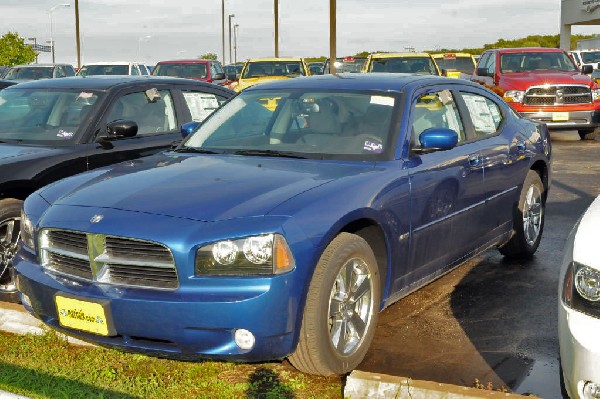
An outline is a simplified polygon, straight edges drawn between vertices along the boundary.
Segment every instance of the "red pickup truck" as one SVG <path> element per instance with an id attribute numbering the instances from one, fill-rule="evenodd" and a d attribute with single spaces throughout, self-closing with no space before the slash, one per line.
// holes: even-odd
<path id="1" fill-rule="evenodd" d="M 517 112 L 526 117 L 546 123 L 552 129 L 576 129 L 582 139 L 593 140 L 600 130 L 600 87 L 584 73 L 592 73 L 584 66 L 581 72 L 565 51 L 553 48 L 505 48 L 488 50 L 482 53 L 472 77 L 472 80 L 480 83 L 497 93 Z"/>

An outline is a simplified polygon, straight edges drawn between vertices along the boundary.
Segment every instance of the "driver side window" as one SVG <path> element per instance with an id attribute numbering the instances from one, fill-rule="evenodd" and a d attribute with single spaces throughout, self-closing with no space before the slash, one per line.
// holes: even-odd
<path id="1" fill-rule="evenodd" d="M 441 90 L 443 91 L 433 92 L 420 96 L 414 106 L 412 116 L 412 131 L 411 144 L 413 147 L 420 146 L 420 142 L 419 138 L 422 132 L 428 129 L 435 128 L 442 128 L 454 130 L 458 135 L 458 141 L 459 143 L 465 140 L 465 134 L 462 121 L 452 94 L 450 90 Z"/>

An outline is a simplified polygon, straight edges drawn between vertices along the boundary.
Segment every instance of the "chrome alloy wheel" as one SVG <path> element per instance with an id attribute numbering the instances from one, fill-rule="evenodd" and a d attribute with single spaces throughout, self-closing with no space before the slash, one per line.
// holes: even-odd
<path id="1" fill-rule="evenodd" d="M 0 292 L 4 292 L 8 293 L 16 291 L 16 286 L 10 275 L 10 270 L 12 267 L 12 260 L 16 254 L 20 232 L 20 218 L 10 218 L 0 222 Z"/>
<path id="2" fill-rule="evenodd" d="M 329 326 L 329 334 L 331 343 L 339 355 L 345 356 L 352 355 L 360 346 L 372 320 L 372 316 L 375 308 L 373 298 L 373 280 L 366 263 L 361 258 L 352 258 L 342 266 L 336 278 L 330 294 L 328 316 Z"/>
<path id="3" fill-rule="evenodd" d="M 543 215 L 542 195 L 539 189 L 536 185 L 531 185 L 526 194 L 525 202 L 523 208 L 523 229 L 526 241 L 529 245 L 533 245 L 538 238 L 541 230 Z"/>

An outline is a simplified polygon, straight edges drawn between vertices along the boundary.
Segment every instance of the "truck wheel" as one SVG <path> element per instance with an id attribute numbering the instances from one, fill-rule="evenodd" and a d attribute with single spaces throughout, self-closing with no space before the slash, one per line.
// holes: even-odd
<path id="1" fill-rule="evenodd" d="M 16 252 L 20 231 L 20 218 L 22 201 L 15 199 L 5 199 L 0 201 L 0 300 L 6 300 L 15 301 L 17 289 L 15 283 L 11 277 L 10 270 L 12 267 L 12 260 Z"/>
<path id="2" fill-rule="evenodd" d="M 581 139 L 582 140 L 595 140 L 596 137 L 598 133 L 598 129 L 594 129 L 588 130 L 590 129 L 586 129 L 582 130 L 579 130 L 578 132 Z"/>
<path id="3" fill-rule="evenodd" d="M 503 246 L 499 248 L 500 252 L 507 257 L 522 258 L 530 258 L 535 252 L 540 243 L 544 225 L 545 209 L 545 202 L 544 187 L 540 177 L 535 171 L 529 170 L 524 181 L 519 200 L 518 207 L 513 210 L 513 235 L 509 241 Z"/>
<path id="4" fill-rule="evenodd" d="M 341 233 L 326 248 L 317 265 L 309 287 L 301 327 L 299 341 L 295 352 L 288 357 L 294 367 L 303 372 L 321 375 L 344 374 L 355 368 L 363 359 L 373 338 L 377 322 L 381 291 L 378 266 L 373 251 L 365 240 L 353 234 Z"/>

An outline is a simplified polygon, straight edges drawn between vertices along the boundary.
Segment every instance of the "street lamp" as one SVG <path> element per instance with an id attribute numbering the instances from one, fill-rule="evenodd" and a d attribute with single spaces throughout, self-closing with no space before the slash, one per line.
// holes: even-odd
<path id="1" fill-rule="evenodd" d="M 234 26 L 234 64 L 238 63 L 237 62 L 237 43 L 238 33 L 237 33 L 239 26 L 240 25 L 236 23 Z"/>
<path id="2" fill-rule="evenodd" d="M 275 50 L 275 58 L 279 57 L 279 48 L 278 44 L 279 36 L 279 0 L 274 0 L 274 26 L 275 44 L 274 42 Z"/>
<path id="3" fill-rule="evenodd" d="M 229 23 L 229 60 L 231 64 L 232 62 L 232 44 L 231 46 L 232 40 L 231 42 L 232 36 L 232 28 L 231 21 L 235 16 L 234 14 L 230 14 L 228 15 Z"/>
<path id="4" fill-rule="evenodd" d="M 222 16 L 221 14 L 222 20 L 222 64 L 225 65 L 225 25 L 224 27 L 225 20 L 224 22 L 225 16 L 225 0 L 222 0 Z"/>
<path id="5" fill-rule="evenodd" d="M 141 42 L 147 40 L 148 40 L 153 36 L 149 35 L 144 35 L 146 36 L 139 37 L 138 40 L 138 48 L 137 57 L 137 61 L 141 61 L 140 57 L 141 51 Z"/>
<path id="6" fill-rule="evenodd" d="M 70 3 L 62 3 L 64 4 L 59 4 L 52 7 L 48 10 L 48 12 L 50 20 L 50 42 L 52 53 L 52 63 L 55 63 L 55 49 L 53 35 L 53 16 L 52 18 L 53 13 L 57 8 L 62 7 L 66 7 L 64 8 L 70 7 Z"/>

